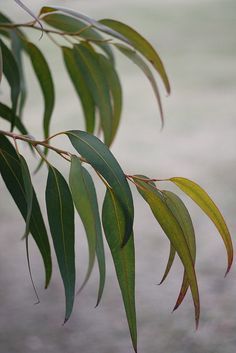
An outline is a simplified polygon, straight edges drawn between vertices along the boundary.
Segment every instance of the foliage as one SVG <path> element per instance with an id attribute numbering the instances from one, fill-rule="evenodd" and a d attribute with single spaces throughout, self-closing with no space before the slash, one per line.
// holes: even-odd
<path id="1" fill-rule="evenodd" d="M 16 1 L 33 16 L 33 22 L 18 24 L 13 22 L 4 14 L 0 12 L 0 78 L 4 77 L 10 88 L 10 106 L 0 102 L 0 117 L 10 123 L 9 131 L 0 130 L 0 170 L 2 178 L 24 219 L 26 224 L 23 238 L 26 243 L 26 252 L 30 274 L 28 239 L 30 233 L 34 239 L 43 259 L 45 271 L 45 289 L 49 285 L 52 272 L 51 249 L 49 238 L 26 161 L 17 144 L 18 140 L 24 141 L 41 158 L 38 170 L 44 162 L 48 169 L 45 198 L 52 241 L 64 287 L 66 304 L 65 321 L 69 319 L 74 305 L 76 272 L 75 265 L 75 250 L 74 207 L 81 219 L 86 232 L 89 254 L 87 273 L 79 291 L 83 288 L 89 279 L 96 259 L 98 263 L 100 279 L 98 293 L 97 306 L 101 299 L 105 283 L 106 270 L 103 240 L 103 232 L 111 252 L 123 300 L 134 350 L 137 350 L 137 338 L 135 296 L 135 253 L 133 229 L 134 211 L 133 200 L 129 183 L 133 183 L 141 196 L 148 205 L 170 242 L 170 255 L 161 284 L 168 275 L 177 252 L 184 268 L 184 276 L 175 309 L 181 304 L 190 286 L 195 309 L 196 327 L 199 321 L 200 305 L 197 278 L 195 271 L 196 252 L 195 235 L 190 215 L 182 200 L 174 193 L 161 188 L 161 180 L 139 175 L 126 175 L 110 149 L 120 123 L 122 108 L 122 88 L 116 67 L 113 49 L 117 49 L 142 70 L 150 82 L 157 100 L 163 126 L 163 114 L 160 95 L 153 70 L 159 74 L 168 94 L 171 92 L 167 75 L 161 59 L 150 43 L 131 27 L 116 20 L 106 19 L 97 21 L 73 10 L 60 7 L 43 7 L 36 18 L 21 2 Z M 83 110 L 86 131 L 74 130 L 63 131 L 50 136 L 50 125 L 55 103 L 55 90 L 51 70 L 44 55 L 35 43 L 31 43 L 23 29 L 32 29 L 48 36 L 61 52 L 68 75 L 76 91 Z M 163 180 L 173 183 L 192 199 L 214 223 L 225 244 L 228 259 L 227 274 L 230 269 L 233 259 L 233 246 L 227 226 L 219 210 L 207 193 L 198 185 L 192 181 L 178 176 Z M 29 133 L 22 120 L 27 94 L 23 60 L 27 54 L 42 92 L 44 103 L 44 112 L 42 122 L 44 141 L 35 140 Z M 85 166 L 90 164 L 104 184 L 106 190 L 101 217 L 93 180 Z M 48 158 L 49 151 L 55 152 L 70 163 L 69 181 L 51 164 Z M 63 150 L 51 144 L 51 140 L 58 135 L 66 136 L 74 149 L 74 153 Z M 97 128 L 103 135 L 102 140 L 95 136 Z M 15 128 L 20 134 L 15 133 Z"/>

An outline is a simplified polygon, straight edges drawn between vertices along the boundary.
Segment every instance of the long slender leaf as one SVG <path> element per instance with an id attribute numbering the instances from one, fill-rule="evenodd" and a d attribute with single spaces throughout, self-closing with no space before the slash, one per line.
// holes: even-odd
<path id="1" fill-rule="evenodd" d="M 122 44 L 117 44 L 116 42 L 115 47 L 116 47 L 126 56 L 140 68 L 144 73 L 148 79 L 151 84 L 158 104 L 162 125 L 163 127 L 164 123 L 164 118 L 162 106 L 161 99 L 158 87 L 154 76 L 148 65 L 146 63 L 142 58 L 137 52 Z"/>
<path id="2" fill-rule="evenodd" d="M 122 249 L 120 245 L 122 241 L 125 227 L 125 216 L 119 202 L 113 192 L 109 189 L 107 189 L 103 205 L 102 216 L 103 226 L 105 234 L 113 259 L 117 276 L 123 299 L 124 304 L 134 350 L 137 351 L 137 333 L 136 322 L 135 299 L 135 263 L 134 240 L 132 234 L 126 245 Z"/>
<path id="3" fill-rule="evenodd" d="M 132 195 L 128 184 L 125 176 L 119 164 L 115 158 L 106 145 L 102 143 L 99 139 L 92 135 L 82 131 L 78 130 L 73 130 L 65 132 L 66 133 L 75 149 L 91 164 L 96 171 L 102 175 L 107 182 L 112 188 L 115 195 L 120 204 L 120 205 L 124 212 L 125 222 L 125 229 L 123 239 L 123 245 L 126 243 L 131 235 L 133 228 L 133 222 L 134 212 Z"/>
<path id="4" fill-rule="evenodd" d="M 216 205 L 210 197 L 199 185 L 192 181 L 188 179 L 180 177 L 174 177 L 169 180 L 178 186 L 178 187 L 194 201 L 213 222 L 218 230 L 224 242 L 226 248 L 228 259 L 228 264 L 226 274 L 228 273 L 232 265 L 233 259 L 233 247 L 231 237 L 228 228 L 222 215 Z"/>
<path id="5" fill-rule="evenodd" d="M 0 134 L 0 170 L 2 177 L 20 212 L 25 220 L 27 219 L 27 207 L 26 194 L 23 186 L 24 182 L 21 170 L 21 166 L 20 161 L 13 147 L 6 137 Z M 35 192 L 33 190 L 33 198 L 32 211 L 30 223 L 30 232 L 34 239 L 41 254 L 44 263 L 45 271 L 45 288 L 47 287 L 50 281 L 52 271 L 52 267 L 50 247 L 46 230 L 40 208 Z"/>
<path id="6" fill-rule="evenodd" d="M 176 252 L 176 251 L 172 244 L 170 242 L 170 246 L 169 255 L 165 271 L 163 276 L 160 282 L 159 281 L 159 285 L 163 283 L 168 275 L 171 268 L 173 264 L 175 258 Z"/>
<path id="7" fill-rule="evenodd" d="M 189 283 L 192 295 L 195 308 L 195 316 L 196 326 L 198 326 L 200 311 L 200 304 L 198 288 L 196 275 L 192 258 L 187 241 L 178 220 L 168 206 L 161 192 L 156 189 L 152 186 L 141 180 L 135 179 L 136 184 L 138 185 L 137 188 L 139 192 L 144 199 L 149 205 L 151 209 L 154 216 L 169 239 L 171 243 L 174 247 L 183 264 L 184 268 L 187 273 Z"/>
<path id="8" fill-rule="evenodd" d="M 4 104 L 2 103 L 0 103 L 0 117 L 11 123 L 13 121 L 15 121 L 15 126 L 22 134 L 27 135 L 28 133 L 27 129 L 25 127 L 21 121 L 20 121 L 19 117 L 14 114 L 13 110 Z"/>
<path id="9" fill-rule="evenodd" d="M 105 143 L 109 146 L 112 141 L 112 109 L 110 96 L 109 92 L 109 88 L 106 80 L 99 67 L 99 63 L 98 61 L 97 54 L 91 50 L 84 44 L 75 45 L 74 49 L 75 57 L 87 78 L 87 83 L 91 91 L 93 98 L 97 105 L 99 110 L 100 120 L 104 136 Z"/>
<path id="10" fill-rule="evenodd" d="M 65 322 L 68 320 L 71 314 L 73 307 L 75 291 L 75 260 L 74 241 L 75 243 L 74 234 L 74 210 L 72 198 L 69 188 L 64 178 L 56 168 L 50 166 L 48 176 L 46 190 L 46 201 L 48 218 L 55 251 L 59 267 L 65 290 L 66 304 Z"/>
<path id="11" fill-rule="evenodd" d="M 41 88 L 44 100 L 44 115 L 43 119 L 44 133 L 45 138 L 49 136 L 50 122 L 54 107 L 55 98 L 54 87 L 50 69 L 44 56 L 40 50 L 33 43 L 27 42 L 26 47 L 27 47 L 27 51 L 31 60 L 32 66 L 34 70 Z"/>
<path id="12" fill-rule="evenodd" d="M 83 67 L 81 70 L 81 61 L 75 58 L 74 51 L 67 47 L 62 47 L 63 54 L 64 60 L 68 73 L 76 91 L 80 99 L 83 111 L 85 117 L 86 127 L 86 131 L 92 133 L 94 132 L 95 122 L 95 103 L 92 95 L 89 89 L 87 81 L 87 75 L 84 74 Z"/>
<path id="13" fill-rule="evenodd" d="M 129 44 L 130 44 L 144 56 L 153 66 L 157 71 L 162 79 L 168 93 L 170 93 L 170 86 L 168 78 L 163 64 L 161 59 L 156 51 L 148 41 L 136 31 L 129 26 L 121 22 L 115 20 L 109 19 L 103 19 L 99 21 L 99 22 L 115 31 L 119 33 L 124 37 L 128 40 Z"/>

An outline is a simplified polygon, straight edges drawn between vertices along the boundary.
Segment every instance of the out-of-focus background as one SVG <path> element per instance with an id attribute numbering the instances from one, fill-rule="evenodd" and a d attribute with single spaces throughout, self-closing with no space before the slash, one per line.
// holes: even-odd
<path id="1" fill-rule="evenodd" d="M 161 55 L 170 78 L 172 89 L 171 97 L 166 98 L 161 84 L 166 123 L 164 130 L 160 133 L 160 122 L 153 92 L 143 74 L 127 60 L 118 55 L 117 62 L 124 89 L 124 107 L 122 123 L 112 150 L 127 173 L 141 173 L 153 177 L 185 176 L 198 182 L 207 190 L 222 210 L 234 239 L 236 224 L 236 170 L 235 166 L 236 156 L 236 65 L 236 0 L 125 0 L 24 1 L 36 14 L 42 4 L 50 5 L 54 4 L 72 7 L 97 19 L 107 17 L 124 21 L 138 30 L 151 42 Z M 20 241 L 24 226 L 20 216 L 3 183 L 0 183 L 0 222 L 1 226 L 0 249 L 0 353 L 75 353 L 127 353 L 132 351 L 126 320 L 121 299 L 108 249 L 106 249 L 108 258 L 106 287 L 101 305 L 95 309 L 98 273 L 96 268 L 88 285 L 76 300 L 72 319 L 63 327 L 64 297 L 62 284 L 57 269 L 54 269 L 52 283 L 46 292 L 43 288 L 43 267 L 36 248 L 31 241 L 31 253 L 32 269 L 41 301 L 40 305 L 34 305 L 35 300 L 27 269 L 24 242 Z M 148 208 L 133 189 L 135 202 L 136 273 L 136 286 L 139 344 L 139 352 L 152 353 L 233 353 L 236 347 L 236 275 L 235 266 L 225 280 L 226 256 L 222 241 L 214 227 L 201 211 L 182 195 L 191 213 L 197 236 L 197 264 L 202 310 L 199 330 L 195 332 L 192 300 L 189 294 L 178 312 L 171 313 L 182 280 L 182 269 L 178 261 L 166 281 L 161 287 L 157 286 L 165 267 L 169 246 L 167 240 L 153 218 Z M 39 43 L 38 36 L 34 34 L 34 38 L 45 53 L 50 64 L 57 84 L 57 101 L 52 130 L 56 132 L 66 128 L 83 128 L 80 106 L 71 84 L 67 79 L 59 50 L 44 37 Z M 41 136 L 42 96 L 26 60 L 30 97 L 25 113 L 25 119 L 34 136 Z M 84 233 L 80 221 L 77 225 L 77 245 L 79 286 L 86 270 L 87 251 Z M 15 20 L 26 21 L 30 18 L 12 1 L 0 1 L 1 11 L 5 11 Z M 35 187 L 39 191 L 42 207 L 45 213 L 44 194 L 46 171 L 44 167 L 34 178 Z M 67 176 L 68 170 L 67 164 L 52 156 L 52 160 Z M 103 195 L 102 185 L 98 184 L 99 198 Z M 33 168 L 36 164 L 33 158 L 28 156 Z M 55 140 L 55 144 L 62 144 L 65 140 Z"/>

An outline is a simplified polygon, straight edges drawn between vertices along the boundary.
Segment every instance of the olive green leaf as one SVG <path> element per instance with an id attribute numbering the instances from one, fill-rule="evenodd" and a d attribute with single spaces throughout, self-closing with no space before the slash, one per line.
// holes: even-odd
<path id="1" fill-rule="evenodd" d="M 125 221 L 125 228 L 123 236 L 123 245 L 126 243 L 131 235 L 133 228 L 133 224 L 134 212 L 132 195 L 124 173 L 123 172 L 118 162 L 105 144 L 103 143 L 96 137 L 83 131 L 77 130 L 66 131 L 66 134 L 74 147 L 87 162 L 91 164 L 94 169 L 103 176 L 107 183 L 111 186 L 116 197 L 124 213 Z"/>
<path id="2" fill-rule="evenodd" d="M 156 51 L 148 41 L 136 31 L 129 26 L 121 22 L 115 20 L 109 19 L 103 19 L 99 21 L 99 22 L 107 27 L 111 28 L 113 30 L 117 33 L 117 32 L 126 38 L 126 43 L 128 39 L 128 44 L 131 44 L 131 46 L 142 54 L 153 66 L 157 71 L 162 79 L 166 89 L 167 93 L 170 93 L 170 86 L 168 78 L 163 64 L 159 56 Z"/>
<path id="3" fill-rule="evenodd" d="M 177 219 L 172 211 L 167 204 L 163 195 L 160 191 L 148 183 L 137 178 L 134 182 L 137 184 L 137 188 L 139 192 L 144 199 L 149 205 L 151 209 L 154 216 L 160 225 L 166 235 L 175 249 L 183 264 L 185 270 L 187 274 L 195 308 L 195 316 L 196 326 L 198 326 L 200 311 L 200 304 L 197 281 L 196 275 L 192 258 L 184 233 L 178 219 Z M 146 178 L 148 180 L 144 175 L 142 178 Z"/>
<path id="4" fill-rule="evenodd" d="M 98 54 L 98 60 L 103 74 L 106 79 L 110 92 L 112 99 L 112 108 L 113 112 L 112 125 L 112 136 L 111 141 L 113 141 L 115 137 L 120 121 L 122 108 L 122 89 L 119 77 L 116 71 L 114 66 L 109 59 L 107 59 L 104 55 L 100 54 Z"/>
<path id="5" fill-rule="evenodd" d="M 142 70 L 150 82 L 154 92 L 155 96 L 156 97 L 160 113 L 161 120 L 162 124 L 162 128 L 164 124 L 164 119 L 162 106 L 161 99 L 158 87 L 154 76 L 152 72 L 149 67 L 139 54 L 134 50 L 122 44 L 115 43 L 115 47 L 118 49 L 133 62 Z"/>
<path id="6" fill-rule="evenodd" d="M 46 190 L 46 202 L 48 218 L 55 251 L 65 291 L 66 303 L 66 310 L 64 323 L 68 320 L 71 314 L 73 307 L 75 292 L 75 251 L 74 247 L 75 243 L 74 230 L 74 208 L 71 194 L 68 186 L 64 178 L 56 168 L 49 166 L 48 176 Z"/>
<path id="7" fill-rule="evenodd" d="M 82 166 L 79 158 L 75 156 L 72 156 L 69 180 L 73 201 L 82 221 L 86 232 L 89 251 L 89 263 L 87 273 L 84 281 L 79 291 L 81 291 L 87 282 L 90 276 L 94 263 L 96 253 L 98 261 L 100 274 L 100 281 L 97 304 L 98 304 L 101 298 L 105 281 L 105 258 L 100 219 L 97 199 L 96 192 L 92 178 L 86 169 Z"/>
<path id="8" fill-rule="evenodd" d="M 44 115 L 43 119 L 44 133 L 46 139 L 49 135 L 50 122 L 53 111 L 55 98 L 54 87 L 50 69 L 44 56 L 40 50 L 33 43 L 27 42 L 26 45 L 27 51 L 29 55 L 31 62 L 43 94 L 44 102 Z"/>
<path id="9" fill-rule="evenodd" d="M 98 108 L 99 112 L 101 125 L 104 135 L 104 139 L 106 144 L 110 146 L 112 139 L 112 111 L 111 98 L 109 92 L 109 88 L 105 77 L 100 69 L 97 55 L 94 51 L 90 50 L 86 44 L 80 44 L 74 46 L 75 57 L 84 73 L 87 79 L 87 83 L 89 87 L 94 100 Z"/>
<path id="10" fill-rule="evenodd" d="M 124 247 L 120 247 L 123 239 L 123 234 L 125 230 L 125 219 L 124 210 L 120 207 L 120 203 L 111 189 L 108 187 L 104 200 L 102 214 L 102 219 L 105 235 L 112 255 L 119 284 L 121 291 L 125 309 L 134 350 L 137 351 L 137 334 L 136 321 L 135 298 L 135 255 L 133 233 Z"/>
<path id="11" fill-rule="evenodd" d="M 175 184 L 197 204 L 203 211 L 212 221 L 215 225 L 219 232 L 224 242 L 226 249 L 228 257 L 228 264 L 226 274 L 228 273 L 231 267 L 233 260 L 233 247 L 231 237 L 228 228 L 222 215 L 216 205 L 210 197 L 199 185 L 192 181 L 188 179 L 180 177 L 175 177 L 168 179 Z"/>
<path id="12" fill-rule="evenodd" d="M 25 127 L 21 121 L 20 121 L 19 117 L 14 114 L 13 110 L 4 104 L 2 103 L 0 103 L 0 117 L 9 122 L 15 121 L 15 126 L 22 134 L 27 135 L 28 133 L 27 129 Z"/>
<path id="13" fill-rule="evenodd" d="M 73 50 L 67 47 L 62 47 L 64 61 L 69 75 L 71 80 L 78 95 L 80 99 L 84 114 L 85 118 L 86 127 L 86 131 L 92 133 L 94 132 L 95 122 L 95 103 L 92 95 L 88 86 L 87 79 L 86 80 L 87 75 L 85 75 L 83 69 L 81 69 L 81 60 L 76 59 Z"/>
<path id="14" fill-rule="evenodd" d="M 10 49 L 6 46 L 2 40 L 0 40 L 1 47 L 2 51 L 3 63 L 3 72 L 8 82 L 11 89 L 11 95 L 12 109 L 14 114 L 13 116 L 14 118 L 17 110 L 17 108 L 18 100 L 20 92 L 20 75 L 17 63 Z M 15 128 L 14 127 L 15 122 L 13 119 L 11 122 L 11 129 Z"/>
<path id="15" fill-rule="evenodd" d="M 169 255 L 165 271 L 163 276 L 160 282 L 159 283 L 160 286 L 165 280 L 168 275 L 174 261 L 176 253 L 176 251 L 172 244 L 170 242 L 170 246 Z"/>
<path id="16" fill-rule="evenodd" d="M 0 171 L 3 179 L 18 208 L 22 215 L 25 220 L 27 219 L 27 204 L 26 193 L 24 187 L 24 182 L 22 173 L 21 164 L 18 156 L 13 147 L 6 137 L 0 134 Z M 47 233 L 43 219 L 38 201 L 34 189 L 33 192 L 33 199 L 32 210 L 29 229 L 37 245 L 42 257 L 44 263 L 45 271 L 45 288 L 47 287 L 50 281 L 52 271 L 52 267 L 50 247 L 48 239 Z"/>
<path id="17" fill-rule="evenodd" d="M 186 207 L 181 199 L 177 195 L 172 192 L 166 190 L 162 190 L 162 193 L 168 206 L 176 218 L 180 225 L 182 229 L 189 248 L 193 263 L 195 264 L 196 258 L 196 245 L 195 234 L 193 224 L 189 213 Z M 185 269 L 181 287 L 179 295 L 175 305 L 174 310 L 176 310 L 183 300 L 187 292 L 189 286 L 187 273 Z"/>

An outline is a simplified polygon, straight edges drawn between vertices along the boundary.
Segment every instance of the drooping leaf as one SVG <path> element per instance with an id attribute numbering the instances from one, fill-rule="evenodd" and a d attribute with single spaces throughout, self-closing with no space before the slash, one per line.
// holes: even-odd
<path id="1" fill-rule="evenodd" d="M 162 127 L 164 124 L 164 118 L 162 106 L 161 99 L 158 87 L 154 76 L 148 65 L 146 63 L 142 58 L 137 52 L 122 44 L 117 44 L 116 42 L 115 46 L 125 55 L 141 69 L 144 73 L 150 82 L 154 92 L 155 96 L 156 97 L 160 113 L 161 120 L 162 124 Z"/>
<path id="2" fill-rule="evenodd" d="M 65 322 L 68 320 L 71 314 L 73 307 L 75 291 L 75 253 L 74 244 L 75 240 L 74 235 L 74 210 L 72 198 L 69 188 L 64 178 L 56 168 L 50 166 L 48 176 L 46 190 L 46 202 L 48 218 L 55 251 L 59 267 L 65 290 L 66 304 Z"/>
<path id="3" fill-rule="evenodd" d="M 27 135 L 28 133 L 27 129 L 25 127 L 21 121 L 20 121 L 19 117 L 14 114 L 13 110 L 4 104 L 2 103 L 0 103 L 0 117 L 11 123 L 13 121 L 15 121 L 15 126 L 23 135 Z"/>
<path id="4" fill-rule="evenodd" d="M 104 52 L 105 52 L 112 62 L 114 62 L 114 56 L 110 46 L 105 42 L 103 37 L 99 33 L 82 21 L 77 18 L 63 14 L 53 12 L 55 13 L 49 13 L 44 15 L 42 20 L 49 25 L 66 33 L 75 35 L 76 33 L 80 37 L 92 42 L 102 48 Z"/>
<path id="5" fill-rule="evenodd" d="M 15 59 L 12 53 L 9 48 L 5 45 L 3 41 L 0 39 L 3 61 L 3 72 L 8 82 L 11 89 L 11 94 L 12 110 L 15 116 L 17 109 L 18 100 L 20 92 L 20 76 L 19 71 L 16 60 Z M 15 120 L 11 121 L 11 130 L 14 128 Z"/>
<path id="6" fill-rule="evenodd" d="M 150 207 L 154 216 L 160 225 L 166 235 L 175 249 L 183 264 L 185 270 L 187 274 L 195 308 L 195 316 L 196 326 L 198 326 L 200 311 L 200 304 L 198 288 L 196 275 L 192 258 L 187 241 L 183 232 L 182 228 L 174 214 L 168 206 L 163 195 L 159 190 L 148 184 L 148 183 L 137 178 L 135 181 L 136 182 L 138 191 Z M 146 178 L 148 181 L 148 178 L 142 176 L 142 178 Z"/>
<path id="7" fill-rule="evenodd" d="M 107 84 L 110 90 L 110 92 L 112 99 L 112 108 L 113 112 L 112 127 L 112 142 L 114 139 L 120 122 L 122 107 L 122 89 L 119 77 L 117 73 L 113 64 L 104 55 L 100 54 L 98 56 L 99 63 L 102 70 L 103 74 L 107 81 Z"/>
<path id="8" fill-rule="evenodd" d="M 69 180 L 73 201 L 83 223 L 86 232 L 89 250 L 89 263 L 87 273 L 84 281 L 80 289 L 80 292 L 89 279 L 93 266 L 95 258 L 95 252 L 98 260 L 100 275 L 100 281 L 97 304 L 99 303 L 103 291 L 105 280 L 105 259 L 103 243 L 101 226 L 99 213 L 96 192 L 91 176 L 86 169 L 82 167 L 79 157 L 72 156 L 71 161 L 70 175 Z"/>
<path id="9" fill-rule="evenodd" d="M 26 194 L 24 188 L 24 182 L 21 170 L 21 164 L 18 156 L 13 147 L 6 137 L 0 134 L 0 171 L 3 179 L 8 189 L 24 219 L 27 220 L 27 205 Z M 34 190 L 33 193 L 33 198 L 32 211 L 30 223 L 30 232 L 34 239 L 41 254 L 44 263 L 45 271 L 45 287 L 46 289 L 50 281 L 52 271 L 52 267 L 50 247 L 48 239 L 47 233 L 43 219 L 38 201 Z"/>
<path id="10" fill-rule="evenodd" d="M 194 201 L 213 222 L 218 230 L 224 242 L 226 249 L 228 257 L 228 264 L 226 274 L 228 273 L 231 267 L 233 260 L 233 247 L 231 237 L 228 228 L 222 215 L 216 205 L 210 197 L 199 185 L 192 181 L 188 179 L 180 177 L 174 177 L 169 180 L 178 186 L 178 187 Z"/>
<path id="11" fill-rule="evenodd" d="M 49 135 L 50 122 L 53 111 L 55 99 L 54 86 L 49 66 L 44 56 L 37 46 L 32 43 L 28 42 L 26 44 L 27 51 L 29 55 L 31 62 L 39 83 L 43 95 L 44 101 L 44 115 L 43 119 L 44 133 L 46 139 Z"/>
<path id="12" fill-rule="evenodd" d="M 105 143 L 109 146 L 112 141 L 112 109 L 110 96 L 109 92 L 109 88 L 106 80 L 99 67 L 99 64 L 97 54 L 91 50 L 84 44 L 78 44 L 80 45 L 75 45 L 74 50 L 76 60 L 79 64 L 83 72 L 87 79 L 87 83 L 89 87 L 94 100 L 98 108 L 99 112 L 101 125 L 104 135 Z"/>
<path id="13" fill-rule="evenodd" d="M 146 58 L 153 66 L 157 71 L 162 79 L 166 89 L 167 93 L 170 93 L 170 86 L 168 78 L 163 64 L 161 59 L 156 51 L 148 41 L 136 31 L 129 26 L 121 22 L 115 20 L 109 19 L 103 19 L 99 21 L 99 22 L 115 31 L 119 33 L 124 37 L 128 40 L 128 44 L 130 44 Z"/>
<path id="14" fill-rule="evenodd" d="M 67 47 L 62 47 L 64 61 L 69 75 L 71 80 L 80 99 L 84 114 L 85 118 L 86 127 L 86 131 L 92 133 L 94 132 L 95 122 L 95 105 L 93 97 L 88 86 L 87 79 L 87 75 L 85 75 L 83 68 L 81 70 L 81 60 L 76 59 L 73 50 Z"/>
<path id="15" fill-rule="evenodd" d="M 102 219 L 105 235 L 112 255 L 117 277 L 121 291 L 125 309 L 134 350 L 137 351 L 137 334 L 136 321 L 135 298 L 135 255 L 133 233 L 124 247 L 120 247 L 123 239 L 123 234 L 125 230 L 125 219 L 124 210 L 120 207 L 120 203 L 117 199 L 112 190 L 108 188 L 104 200 L 102 214 Z"/>
<path id="16" fill-rule="evenodd" d="M 195 266 L 196 256 L 196 244 L 194 228 L 192 222 L 190 215 L 186 207 L 181 199 L 177 195 L 172 192 L 163 189 L 162 193 L 168 206 L 178 221 L 182 229 L 189 248 L 193 263 Z M 173 310 L 176 310 L 183 300 L 186 294 L 189 287 L 188 278 L 187 274 L 185 270 L 179 295 L 177 299 L 176 304 Z"/>
<path id="17" fill-rule="evenodd" d="M 132 195 L 128 184 L 125 176 L 119 164 L 113 155 L 105 144 L 103 143 L 96 137 L 83 131 L 77 130 L 72 130 L 66 132 L 66 133 L 75 149 L 80 153 L 80 155 L 86 159 L 98 173 L 100 173 L 107 182 L 112 188 L 115 195 L 120 204 L 121 208 L 123 209 L 125 220 L 125 229 L 123 239 L 123 245 L 126 243 L 131 235 L 133 228 L 133 222 L 134 212 Z"/>
<path id="18" fill-rule="evenodd" d="M 170 242 L 170 246 L 169 255 L 165 271 L 163 276 L 160 282 L 159 281 L 159 285 L 163 283 L 168 275 L 174 261 L 176 253 L 176 251 L 172 244 Z"/>

